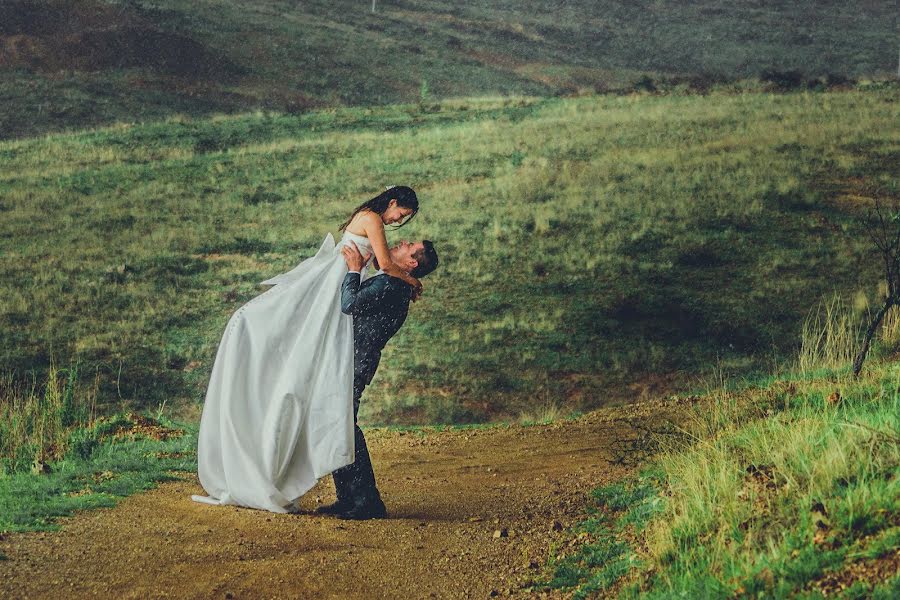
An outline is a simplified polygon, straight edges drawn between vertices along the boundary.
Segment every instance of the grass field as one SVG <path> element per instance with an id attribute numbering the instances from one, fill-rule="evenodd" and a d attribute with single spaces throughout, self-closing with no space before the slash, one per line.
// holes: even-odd
<path id="1" fill-rule="evenodd" d="M 259 114 L 173 120 L 0 143 L 0 360 L 20 373 L 57 359 L 62 365 L 79 361 L 82 375 L 100 374 L 99 401 L 151 407 L 201 399 L 217 343 L 230 313 L 260 291 L 257 282 L 289 268 L 312 253 L 353 207 L 388 184 L 410 184 L 419 191 L 423 209 L 412 225 L 389 236 L 433 239 L 443 259 L 441 268 L 425 281 L 425 295 L 389 348 L 363 410 L 367 422 L 398 423 L 470 422 L 516 418 L 539 408 L 567 414 L 679 380 L 721 363 L 736 373 L 768 368 L 796 351 L 803 319 L 821 298 L 837 290 L 874 302 L 879 275 L 854 216 L 873 199 L 897 196 L 897 88 L 886 85 L 829 93 L 593 96 L 569 99 L 488 99 L 318 111 L 302 115 Z"/>
<path id="2" fill-rule="evenodd" d="M 49 131 L 76 130 L 101 124 L 156 121 L 178 113 L 196 116 L 258 109 L 301 112 L 317 106 L 376 105 L 484 95 L 552 95 L 630 89 L 645 76 L 662 85 L 676 81 L 704 90 L 713 84 L 755 77 L 766 71 L 796 72 L 799 85 L 814 77 L 861 78 L 892 74 L 896 66 L 894 6 L 887 2 L 738 2 L 729 0 L 629 2 L 586 0 L 551 3 L 535 0 L 512 2 L 382 1 L 372 14 L 369 2 L 275 0 L 196 2 L 167 0 L 6 0 L 0 7 L 0 138 L 21 137 Z"/>

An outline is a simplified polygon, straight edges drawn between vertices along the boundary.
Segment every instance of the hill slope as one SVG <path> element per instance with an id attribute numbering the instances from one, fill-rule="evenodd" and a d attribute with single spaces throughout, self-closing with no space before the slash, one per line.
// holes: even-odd
<path id="1" fill-rule="evenodd" d="M 310 256 L 355 206 L 390 183 L 408 183 L 419 191 L 423 210 L 410 225 L 389 235 L 389 239 L 433 239 L 443 260 L 405 326 L 389 346 L 364 409 L 369 422 L 425 423 L 519 418 L 543 410 L 585 410 L 708 369 L 718 361 L 744 372 L 794 354 L 802 320 L 821 297 L 842 290 L 875 301 L 879 265 L 867 258 L 870 246 L 853 216 L 873 198 L 896 199 L 896 88 L 841 93 L 599 97 L 534 101 L 496 100 L 314 112 L 300 116 L 254 115 L 203 120 L 180 120 L 0 144 L 0 361 L 21 371 L 47 364 L 51 353 L 64 365 L 80 359 L 83 373 L 100 369 L 105 400 L 129 400 L 146 405 L 203 395 L 218 340 L 231 312 L 261 291 L 258 283 Z"/>
<path id="2" fill-rule="evenodd" d="M 300 2 L 270 0 L 188 3 L 183 1 L 9 0 L 0 5 L 0 138 L 121 121 L 146 121 L 177 113 L 198 115 L 261 108 L 295 112 L 326 105 L 368 105 L 487 94 L 543 95 L 627 87 L 642 74 L 709 80 L 752 77 L 767 69 L 797 70 L 809 77 L 832 73 L 853 77 L 893 72 L 895 58 L 892 2 L 800 2 L 748 3 L 729 0 L 641 2 L 578 0 L 557 3 L 529 0 L 518 2 L 380 1 L 374 14 L 367 2 L 349 0 Z"/>

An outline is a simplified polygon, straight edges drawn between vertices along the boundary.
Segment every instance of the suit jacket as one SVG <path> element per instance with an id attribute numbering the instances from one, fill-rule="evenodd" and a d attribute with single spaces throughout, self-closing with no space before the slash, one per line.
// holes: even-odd
<path id="1" fill-rule="evenodd" d="M 353 316 L 354 342 L 354 386 L 360 388 L 370 383 L 379 364 L 381 353 L 387 342 L 400 328 L 406 319 L 411 298 L 412 287 L 401 279 L 382 274 L 372 277 L 361 283 L 359 273 L 348 273 L 344 279 L 341 291 L 341 309 L 343 313 Z"/>

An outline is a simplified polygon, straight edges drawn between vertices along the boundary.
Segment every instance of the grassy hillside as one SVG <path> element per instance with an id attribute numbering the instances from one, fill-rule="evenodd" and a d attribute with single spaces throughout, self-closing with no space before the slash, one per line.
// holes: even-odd
<path id="1" fill-rule="evenodd" d="M 201 399 L 217 343 L 230 313 L 261 290 L 256 284 L 310 255 L 356 205 L 390 183 L 409 183 L 419 191 L 423 209 L 412 225 L 388 237 L 434 239 L 444 262 L 425 283 L 425 295 L 387 352 L 365 408 L 369 422 L 447 422 L 512 418 L 540 407 L 578 410 L 639 393 L 664 377 L 705 370 L 718 361 L 734 369 L 764 368 L 795 350 L 801 322 L 811 306 L 836 289 L 874 297 L 877 272 L 851 215 L 872 198 L 897 198 L 897 89 L 887 88 L 838 93 L 597 97 L 539 100 L 505 99 L 321 111 L 298 116 L 261 114 L 203 120 L 184 119 L 0 143 L 0 354 L 3 365 L 24 371 L 56 357 L 62 365 L 80 358 L 83 372 L 101 371 L 101 398 L 154 406 L 165 399 Z"/>
<path id="2" fill-rule="evenodd" d="M 590 516 L 570 534 L 581 543 L 563 546 L 544 579 L 548 587 L 572 589 L 574 598 L 600 597 L 635 598 L 896 598 L 900 592 L 900 443 L 900 376 L 896 364 L 874 364 L 860 381 L 847 378 L 847 363 L 841 372 L 790 374 L 738 390 L 722 388 L 702 397 L 680 398 L 681 403 L 696 403 L 680 437 L 665 434 L 663 449 L 639 478 L 595 489 Z"/>
<path id="3" fill-rule="evenodd" d="M 800 79 L 834 74 L 848 78 L 894 73 L 896 57 L 893 5 L 887 2 L 740 2 L 728 0 L 639 2 L 580 0 L 556 3 L 533 0 L 513 2 L 377 1 L 375 14 L 367 1 L 288 2 L 283 0 L 192 2 L 175 0 L 8 0 L 0 4 L 0 137 L 16 137 L 114 122 L 142 122 L 180 113 L 198 116 L 260 108 L 297 112 L 320 106 L 382 104 L 478 95 L 550 95 L 629 88 L 642 77 L 688 81 L 703 89 L 718 80 L 732 81 L 770 71 L 797 71 Z"/>

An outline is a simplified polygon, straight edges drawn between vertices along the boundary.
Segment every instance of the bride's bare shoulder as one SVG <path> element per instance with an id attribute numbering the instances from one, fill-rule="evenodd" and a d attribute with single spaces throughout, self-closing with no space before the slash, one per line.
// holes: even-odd
<path id="1" fill-rule="evenodd" d="M 344 230 L 355 235 L 367 236 L 367 231 L 370 231 L 373 226 L 377 226 L 382 223 L 379 214 L 369 210 L 364 210 L 356 214 Z"/>

